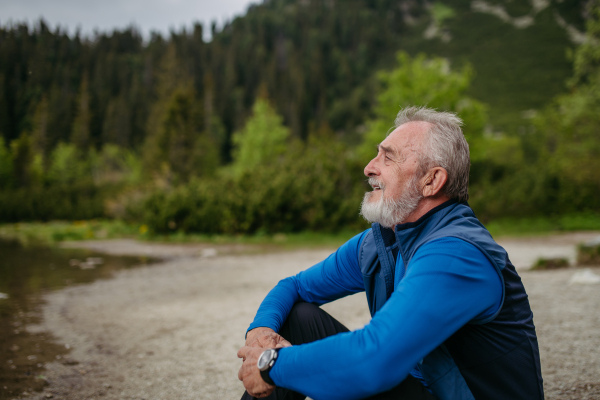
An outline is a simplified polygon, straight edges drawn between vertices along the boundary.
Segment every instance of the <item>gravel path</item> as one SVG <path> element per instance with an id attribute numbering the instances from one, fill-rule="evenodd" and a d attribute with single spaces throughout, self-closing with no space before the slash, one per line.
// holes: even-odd
<path id="1" fill-rule="evenodd" d="M 69 355 L 47 365 L 48 385 L 44 392 L 28 397 L 39 399 L 237 399 L 244 389 L 236 377 L 240 363 L 235 354 L 243 344 L 245 331 L 263 297 L 278 280 L 304 269 L 326 257 L 331 251 L 313 250 L 251 255 L 214 255 L 213 251 L 202 253 L 202 248 L 181 247 L 176 250 L 169 246 L 159 247 L 152 248 L 153 256 L 163 251 L 172 258 L 162 263 L 118 272 L 114 279 L 97 281 L 91 284 L 70 287 L 49 294 L 43 312 L 43 325 L 29 327 L 33 331 L 52 331 L 57 341 L 71 348 Z M 576 269 L 537 272 L 524 270 L 520 272 L 531 300 L 538 332 L 547 399 L 600 399 L 600 285 L 568 284 Z M 502 241 L 515 263 L 522 269 L 550 249 L 555 252 L 572 254 L 575 243 L 599 235 L 595 233 Z M 368 321 L 369 315 L 364 294 L 358 294 L 323 307 L 351 328 L 359 328 Z M 92 243 L 95 249 L 118 248 L 123 255 L 129 248 L 133 254 L 140 244 L 109 241 Z M 600 276 L 600 267 L 590 269 Z"/>

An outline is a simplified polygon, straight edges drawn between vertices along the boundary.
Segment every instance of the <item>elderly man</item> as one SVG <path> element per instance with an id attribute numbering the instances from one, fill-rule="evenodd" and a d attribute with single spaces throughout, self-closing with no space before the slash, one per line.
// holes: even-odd
<path id="1" fill-rule="evenodd" d="M 316 400 L 349 399 L 544 399 L 538 347 L 532 314 L 524 288 L 504 249 L 495 243 L 466 202 L 468 198 L 469 149 L 461 130 L 462 121 L 455 114 L 413 107 L 401 110 L 396 119 L 396 128 L 378 147 L 378 154 L 364 169 L 373 190 L 364 196 L 361 213 L 373 227 L 351 239 L 325 260 L 295 276 L 284 279 L 267 295 L 248 330 L 246 344 L 237 354 L 244 362 L 238 374 L 247 391 L 242 398 L 302 399 L 308 396 Z M 364 328 L 351 332 L 317 306 L 359 291 L 365 291 L 372 319 Z"/>

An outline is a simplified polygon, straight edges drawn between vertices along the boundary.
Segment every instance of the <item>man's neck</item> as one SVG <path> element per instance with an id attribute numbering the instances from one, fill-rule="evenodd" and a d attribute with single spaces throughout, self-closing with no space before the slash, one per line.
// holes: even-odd
<path id="1" fill-rule="evenodd" d="M 428 212 L 434 208 L 450 200 L 447 196 L 443 195 L 442 196 L 428 197 L 422 199 L 417 207 L 401 224 L 414 222 L 423 216 Z"/>

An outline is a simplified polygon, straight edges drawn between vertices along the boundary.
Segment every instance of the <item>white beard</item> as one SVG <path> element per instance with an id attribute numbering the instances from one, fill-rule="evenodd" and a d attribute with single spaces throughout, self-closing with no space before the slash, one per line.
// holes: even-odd
<path id="1" fill-rule="evenodd" d="M 418 181 L 415 177 L 406 183 L 399 198 L 393 199 L 384 197 L 385 186 L 375 178 L 369 178 L 369 184 L 372 186 L 379 186 L 382 192 L 380 198 L 377 202 L 370 202 L 373 192 L 366 192 L 362 201 L 360 214 L 370 223 L 378 223 L 384 227 L 388 228 L 392 228 L 396 225 L 404 222 L 409 215 L 415 210 L 423 197 L 417 186 Z"/>

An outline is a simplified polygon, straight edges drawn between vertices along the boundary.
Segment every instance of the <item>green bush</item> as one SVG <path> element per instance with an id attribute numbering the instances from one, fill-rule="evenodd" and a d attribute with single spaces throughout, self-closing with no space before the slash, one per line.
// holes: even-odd
<path id="1" fill-rule="evenodd" d="M 578 265 L 600 265 L 600 243 L 596 242 L 597 243 L 591 243 L 579 245 L 578 248 L 577 261 Z"/>
<path id="2" fill-rule="evenodd" d="M 38 187 L 22 188 L 0 192 L 0 222 L 34 221 L 47 221 L 53 219 L 78 220 L 96 218 L 104 216 L 103 202 L 105 193 L 91 183 L 78 183 L 70 185 L 60 185 L 48 187 Z"/>
<path id="3" fill-rule="evenodd" d="M 570 267 L 570 264 L 568 260 L 564 258 L 538 258 L 536 262 L 531 269 L 534 270 L 550 270 L 566 268 Z"/>
<path id="4" fill-rule="evenodd" d="M 306 147 L 291 151 L 276 164 L 255 167 L 251 172 L 247 170 L 239 179 L 227 175 L 209 180 L 193 180 L 189 183 L 170 190 L 157 190 L 136 206 L 130 209 L 130 217 L 140 219 L 154 232 L 163 233 L 175 230 L 213 234 L 296 232 L 305 230 L 322 231 L 333 231 L 351 226 L 366 226 L 359 217 L 360 200 L 365 189 L 361 184 L 362 168 L 348 156 L 346 148 L 340 144 L 326 139 L 321 141 L 311 140 Z"/>

